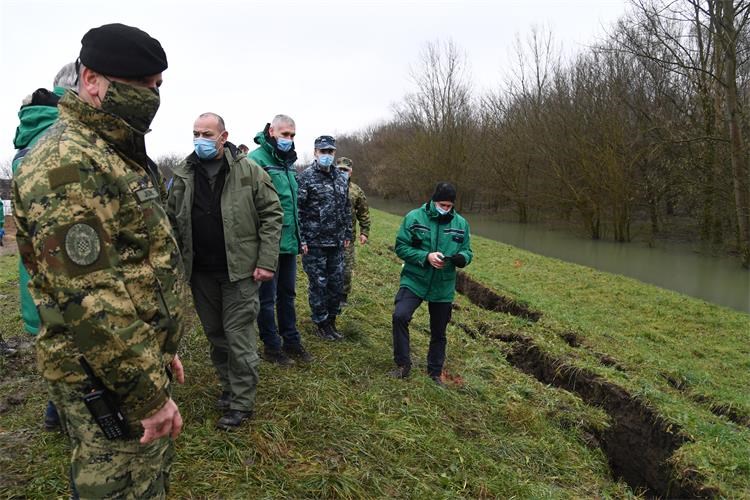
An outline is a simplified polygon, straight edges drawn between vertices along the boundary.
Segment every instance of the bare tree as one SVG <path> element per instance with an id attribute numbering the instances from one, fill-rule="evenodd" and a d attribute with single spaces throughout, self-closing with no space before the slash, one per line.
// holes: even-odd
<path id="1" fill-rule="evenodd" d="M 743 266 L 750 267 L 750 191 L 746 150 L 742 127 L 745 121 L 739 96 L 738 67 L 745 61 L 747 46 L 743 41 L 747 35 L 750 4 L 745 0 L 631 0 L 635 15 L 619 25 L 616 38 L 621 48 L 640 57 L 654 61 L 684 77 L 694 85 L 697 91 L 700 111 L 704 121 L 703 132 L 704 151 L 701 156 L 704 175 L 704 198 L 703 235 L 706 239 L 712 231 L 714 240 L 721 239 L 720 228 L 719 199 L 722 166 L 716 148 L 720 141 L 728 143 L 733 188 L 737 238 Z M 724 132 L 717 127 L 717 117 L 723 118 Z"/>

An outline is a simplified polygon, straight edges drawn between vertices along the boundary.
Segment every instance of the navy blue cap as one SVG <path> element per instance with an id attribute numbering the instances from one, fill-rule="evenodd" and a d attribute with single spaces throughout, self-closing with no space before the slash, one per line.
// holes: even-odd
<path id="1" fill-rule="evenodd" d="M 314 148 L 319 150 L 326 149 L 336 149 L 335 140 L 332 136 L 328 135 L 324 135 L 315 139 Z"/>

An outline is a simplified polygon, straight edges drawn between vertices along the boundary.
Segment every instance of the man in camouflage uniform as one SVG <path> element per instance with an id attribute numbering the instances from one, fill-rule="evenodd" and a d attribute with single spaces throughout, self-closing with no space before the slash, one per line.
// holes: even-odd
<path id="1" fill-rule="evenodd" d="M 71 478 L 74 495 L 84 498 L 165 498 L 173 454 L 173 440 L 181 432 L 182 417 L 170 394 L 170 377 L 185 380 L 177 349 L 182 334 L 186 288 L 180 254 L 160 196 L 164 194 L 157 171 L 148 165 L 143 138 L 159 106 L 159 86 L 168 61 L 159 42 L 137 28 L 114 23 L 90 30 L 82 39 L 78 92 L 66 91 L 58 106 L 60 118 L 26 156 L 13 181 L 13 199 L 19 251 L 30 275 L 30 288 L 42 322 L 36 345 L 39 366 L 72 442 Z M 94 385 L 84 369 L 85 364 L 124 417 L 118 428 L 125 436 L 109 439 L 81 399 Z"/>
<path id="2" fill-rule="evenodd" d="M 326 135 L 318 137 L 315 141 L 314 160 L 311 166 L 300 174 L 298 180 L 298 204 L 301 244 L 303 253 L 302 262 L 309 281 L 309 302 L 316 335 L 325 340 L 338 340 L 343 338 L 336 328 L 336 318 L 339 313 L 343 290 L 343 253 L 352 240 L 351 207 L 348 195 L 348 181 L 333 165 L 336 147 L 334 138 Z"/>
<path id="3" fill-rule="evenodd" d="M 346 157 L 341 157 L 337 162 L 337 169 L 348 178 L 349 186 L 349 199 L 352 210 L 352 234 L 356 238 L 357 226 L 357 222 L 359 222 L 360 230 L 359 241 L 361 245 L 365 245 L 368 241 L 370 229 L 370 220 L 369 209 L 365 194 L 361 188 L 351 180 L 352 176 L 352 168 L 353 164 L 352 160 Z M 347 305 L 348 296 L 351 292 L 352 273 L 355 261 L 355 245 L 351 244 L 345 249 L 344 264 L 344 286 L 343 290 L 342 307 Z"/>

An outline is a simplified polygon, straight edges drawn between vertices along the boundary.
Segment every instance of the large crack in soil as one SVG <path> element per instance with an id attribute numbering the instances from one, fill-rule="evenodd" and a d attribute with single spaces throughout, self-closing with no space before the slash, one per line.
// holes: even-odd
<path id="1" fill-rule="evenodd" d="M 511 299 L 498 294 L 488 287 L 470 277 L 469 275 L 463 272 L 458 272 L 456 282 L 456 290 L 460 293 L 464 294 L 471 302 L 480 307 L 489 311 L 506 313 L 526 319 L 534 322 L 538 321 L 541 316 L 540 312 L 532 310 L 525 305 Z"/>
<path id="2" fill-rule="evenodd" d="M 601 446 L 608 458 L 613 473 L 621 477 L 634 489 L 646 489 L 654 495 L 671 498 L 688 498 L 711 497 L 718 495 L 717 491 L 696 485 L 687 480 L 679 480 L 668 461 L 676 450 L 690 440 L 673 424 L 668 424 L 643 402 L 635 398 L 622 388 L 590 372 L 568 365 L 544 352 L 528 338 L 516 343 L 507 357 L 511 364 L 543 382 L 575 393 L 587 403 L 603 408 L 612 418 L 612 424 L 600 437 Z"/>
<path id="3" fill-rule="evenodd" d="M 681 477 L 669 462 L 675 451 L 690 440 L 678 426 L 666 422 L 644 402 L 634 397 L 623 388 L 589 371 L 580 369 L 543 351 L 527 336 L 512 332 L 499 333 L 460 324 L 466 333 L 475 337 L 479 335 L 511 344 L 507 359 L 513 366 L 545 383 L 575 393 L 588 404 L 603 408 L 611 417 L 612 425 L 592 440 L 599 445 L 608 458 L 613 474 L 625 480 L 635 491 L 646 490 L 647 495 L 669 498 L 707 498 L 719 496 L 719 491 L 702 485 L 698 473 L 683 473 Z M 490 289 L 470 278 L 464 273 L 459 273 L 457 289 L 473 303 L 489 310 L 507 312 L 536 321 L 542 314 L 529 309 L 494 293 Z M 561 332 L 560 336 L 572 347 L 581 347 L 581 339 L 573 332 Z M 603 354 L 603 364 L 621 369 L 616 361 Z"/>

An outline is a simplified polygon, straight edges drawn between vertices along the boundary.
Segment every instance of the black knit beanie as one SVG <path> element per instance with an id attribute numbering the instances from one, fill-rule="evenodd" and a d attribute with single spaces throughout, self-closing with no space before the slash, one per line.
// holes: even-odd
<path id="1" fill-rule="evenodd" d="M 455 204 L 456 196 L 456 189 L 451 183 L 445 182 L 441 182 L 437 184 L 437 185 L 431 199 L 436 202 L 443 201 L 449 201 Z"/>

